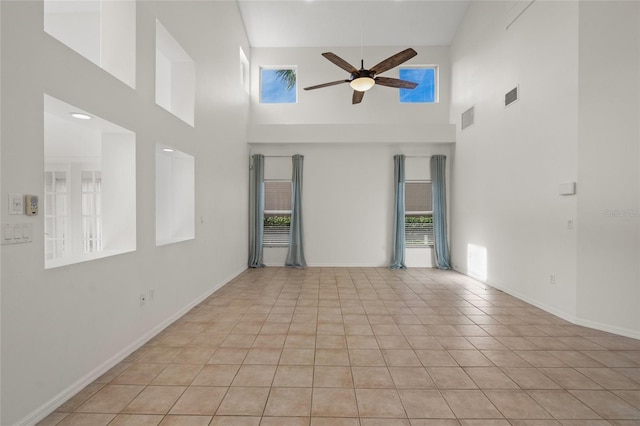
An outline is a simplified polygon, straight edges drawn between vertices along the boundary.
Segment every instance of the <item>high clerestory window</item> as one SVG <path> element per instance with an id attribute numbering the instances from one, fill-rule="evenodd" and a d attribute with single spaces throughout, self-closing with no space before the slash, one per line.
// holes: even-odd
<path id="1" fill-rule="evenodd" d="M 297 73 L 294 67 L 264 67 L 260 69 L 260 103 L 297 103 Z"/>
<path id="2" fill-rule="evenodd" d="M 417 87 L 413 89 L 399 89 L 400 103 L 433 103 L 437 102 L 437 67 L 407 67 L 399 69 L 399 78 L 401 79 L 418 83 Z"/>

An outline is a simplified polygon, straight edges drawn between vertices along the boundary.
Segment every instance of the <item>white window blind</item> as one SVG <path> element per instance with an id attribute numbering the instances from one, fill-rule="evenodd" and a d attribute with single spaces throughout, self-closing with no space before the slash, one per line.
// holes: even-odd
<path id="1" fill-rule="evenodd" d="M 432 186 L 430 181 L 405 181 L 405 243 L 407 247 L 426 247 L 433 246 L 432 197 Z"/>
<path id="2" fill-rule="evenodd" d="M 291 181 L 279 180 L 265 180 L 265 199 L 264 222 L 263 245 L 275 247 L 280 246 L 287 246 L 289 237 L 291 213 Z"/>

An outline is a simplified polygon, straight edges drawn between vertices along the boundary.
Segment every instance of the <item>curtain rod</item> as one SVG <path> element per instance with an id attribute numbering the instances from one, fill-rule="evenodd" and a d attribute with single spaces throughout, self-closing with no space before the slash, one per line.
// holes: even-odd
<path id="1" fill-rule="evenodd" d="M 405 158 L 430 158 L 433 156 L 415 156 L 405 155 Z"/>

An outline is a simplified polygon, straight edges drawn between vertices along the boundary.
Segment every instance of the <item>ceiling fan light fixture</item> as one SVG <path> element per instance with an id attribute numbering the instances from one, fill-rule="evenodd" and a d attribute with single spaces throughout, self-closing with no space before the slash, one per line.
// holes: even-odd
<path id="1" fill-rule="evenodd" d="M 355 90 L 357 91 L 364 92 L 370 89 L 375 85 L 375 81 L 373 78 L 369 77 L 360 77 L 355 79 L 350 82 L 350 86 Z"/>

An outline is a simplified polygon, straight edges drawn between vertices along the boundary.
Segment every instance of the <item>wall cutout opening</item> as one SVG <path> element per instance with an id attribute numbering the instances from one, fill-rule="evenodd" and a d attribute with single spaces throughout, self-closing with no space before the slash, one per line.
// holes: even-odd
<path id="1" fill-rule="evenodd" d="M 240 82 L 246 92 L 249 94 L 250 90 L 250 64 L 248 59 L 242 47 L 239 47 L 240 67 Z"/>
<path id="2" fill-rule="evenodd" d="M 44 180 L 45 268 L 52 268 L 136 250 L 136 182 L 135 133 L 85 111 L 45 94 L 44 99 Z M 71 115 L 79 112 L 90 118 L 78 119 Z"/>
<path id="3" fill-rule="evenodd" d="M 190 125 L 194 127 L 195 85 L 195 65 L 193 60 L 176 40 L 158 20 L 156 20 L 156 103 L 163 108 Z"/>
<path id="4" fill-rule="evenodd" d="M 135 0 L 112 1 L 108 0 L 44 0 L 44 31 L 128 85 L 135 88 L 136 35 L 136 4 Z"/>
<path id="5" fill-rule="evenodd" d="M 195 158 L 190 155 L 168 146 L 156 144 L 156 245 L 165 245 L 195 238 Z"/>

